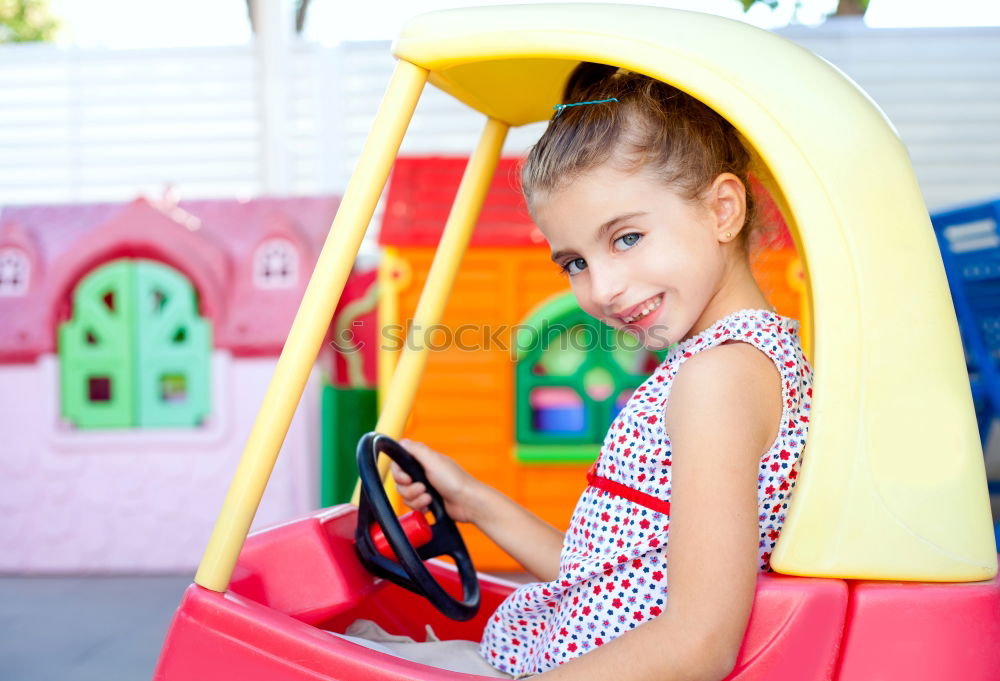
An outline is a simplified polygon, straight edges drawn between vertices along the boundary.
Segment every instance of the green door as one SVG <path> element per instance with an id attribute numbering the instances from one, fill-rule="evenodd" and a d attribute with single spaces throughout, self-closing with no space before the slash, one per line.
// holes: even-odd
<path id="1" fill-rule="evenodd" d="M 172 268 L 154 261 L 121 259 L 101 267 L 82 280 L 73 293 L 73 318 L 58 329 L 63 416 L 80 428 L 197 426 L 209 412 L 211 330 L 208 322 L 198 316 L 195 291 L 184 276 Z"/>

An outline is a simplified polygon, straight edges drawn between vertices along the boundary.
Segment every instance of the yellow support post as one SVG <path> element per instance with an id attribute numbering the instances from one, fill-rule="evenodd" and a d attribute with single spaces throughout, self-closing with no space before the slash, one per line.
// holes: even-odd
<path id="1" fill-rule="evenodd" d="M 367 229 L 428 75 L 429 71 L 400 59 L 379 109 L 369 136 L 319 257 L 287 339 L 195 578 L 197 584 L 219 593 L 226 589 L 292 418 Z"/>
<path id="2" fill-rule="evenodd" d="M 409 284 L 411 274 L 408 262 L 401 257 L 398 247 L 384 246 L 382 254 L 382 258 L 377 275 L 380 294 L 377 312 L 377 327 L 383 334 L 378 343 L 376 359 L 377 393 L 377 412 L 382 410 L 399 354 L 403 348 L 388 347 L 384 335 L 386 329 L 397 328 L 400 323 L 399 304 L 400 291 L 404 290 Z M 390 502 L 399 514 L 402 510 L 401 500 L 393 483 L 390 479 L 385 485 Z"/>
<path id="3" fill-rule="evenodd" d="M 464 173 L 415 312 L 413 322 L 404 347 L 390 382 L 387 395 L 383 396 L 383 407 L 376 426 L 377 431 L 395 438 L 400 436 L 412 407 L 419 381 L 427 360 L 427 330 L 439 322 L 442 315 L 495 171 L 509 127 L 505 122 L 489 117 L 477 147 L 470 159 Z M 384 478 L 388 469 L 388 460 L 381 456 L 378 468 Z M 357 504 L 360 497 L 360 486 L 356 485 L 352 502 Z"/>
<path id="4" fill-rule="evenodd" d="M 383 334 L 386 328 L 397 328 L 401 323 L 399 308 L 400 292 L 409 286 L 411 274 L 408 262 L 403 259 L 398 248 L 391 246 L 384 246 L 382 250 L 382 258 L 377 274 L 379 293 L 379 301 L 376 313 L 377 327 Z M 378 344 L 376 357 L 377 397 L 377 405 L 379 412 L 383 405 L 401 348 L 391 348 L 386 345 L 385 339 L 381 338 Z"/>

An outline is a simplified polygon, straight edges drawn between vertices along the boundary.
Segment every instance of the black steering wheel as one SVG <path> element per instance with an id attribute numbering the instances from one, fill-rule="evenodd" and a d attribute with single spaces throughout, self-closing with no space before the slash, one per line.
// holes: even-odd
<path id="1" fill-rule="evenodd" d="M 475 616 L 480 606 L 480 592 L 477 574 L 457 526 L 447 513 L 442 497 L 428 482 L 422 466 L 397 442 L 388 436 L 372 432 L 364 435 L 358 442 L 357 459 L 361 485 L 361 491 L 355 540 L 356 550 L 363 565 L 372 573 L 427 598 L 440 612 L 454 620 L 465 621 Z M 377 465 L 379 452 L 386 454 L 416 481 L 423 482 L 432 499 L 429 508 L 434 518 L 431 540 L 417 550 L 411 545 L 388 499 Z M 442 555 L 449 555 L 456 563 L 463 590 L 463 600 L 459 601 L 444 590 L 422 562 Z M 395 562 L 379 553 L 370 534 L 372 522 L 377 523 L 399 562 Z"/>

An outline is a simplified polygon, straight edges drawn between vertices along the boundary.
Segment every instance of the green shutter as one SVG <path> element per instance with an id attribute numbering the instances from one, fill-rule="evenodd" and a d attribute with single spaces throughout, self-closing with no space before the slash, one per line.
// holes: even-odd
<path id="1" fill-rule="evenodd" d="M 133 271 L 135 291 L 136 404 L 137 424 L 144 427 L 175 426 L 197 426 L 209 412 L 209 389 L 211 334 L 209 323 L 198 317 L 195 293 L 187 279 L 174 269 L 152 261 L 135 261 Z"/>
<path id="2" fill-rule="evenodd" d="M 59 326 L 58 336 L 62 413 L 64 418 L 81 428 L 130 427 L 134 422 L 132 324 L 133 311 L 130 262 L 116 261 L 91 273 L 78 284 L 72 298 L 73 318 Z"/>

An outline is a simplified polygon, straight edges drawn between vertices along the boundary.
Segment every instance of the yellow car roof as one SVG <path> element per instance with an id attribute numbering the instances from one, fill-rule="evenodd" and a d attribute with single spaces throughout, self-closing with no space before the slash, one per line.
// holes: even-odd
<path id="1" fill-rule="evenodd" d="M 667 81 L 714 107 L 739 129 L 758 155 L 757 171 L 784 211 L 805 264 L 811 304 L 815 394 L 807 447 L 792 506 L 771 564 L 782 573 L 836 577 L 960 581 L 992 578 L 997 568 L 982 455 L 958 329 L 937 244 L 905 149 L 884 115 L 857 86 L 830 64 L 784 39 L 736 21 L 678 10 L 605 4 L 479 7 L 430 13 L 410 20 L 393 48 L 397 57 L 428 70 L 430 82 L 486 115 L 514 126 L 550 118 L 569 72 L 581 59 L 617 65 Z"/>

